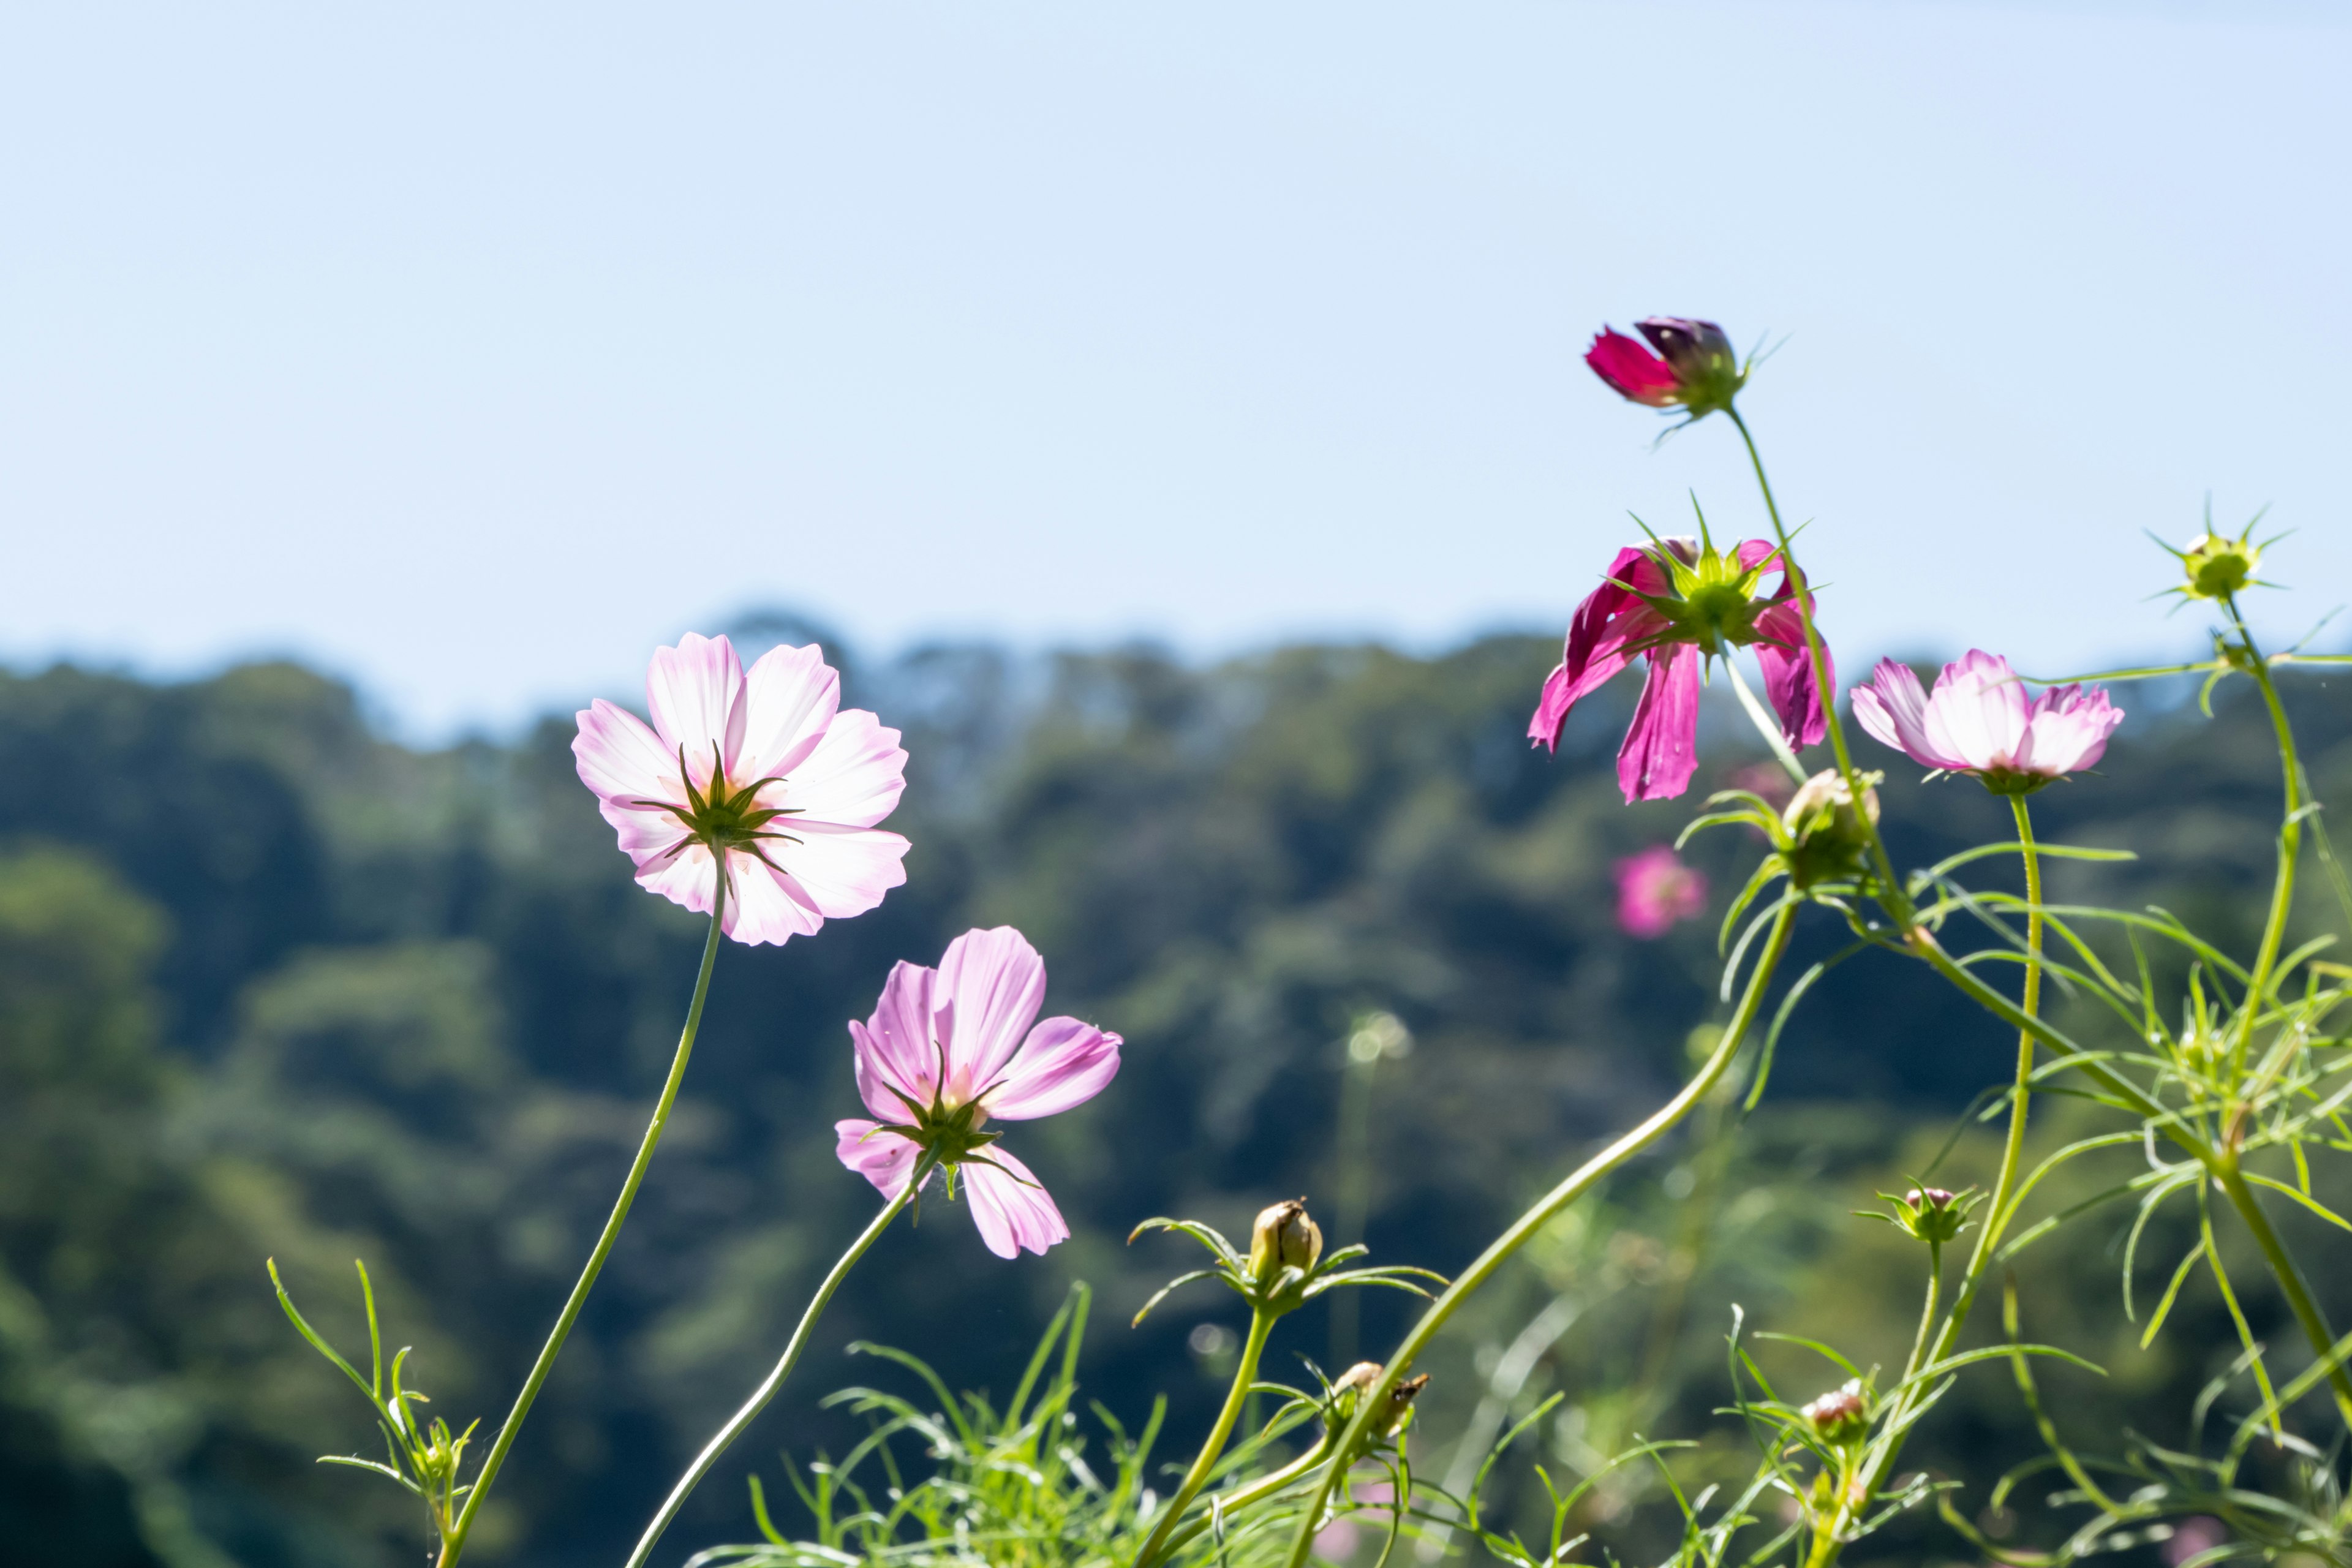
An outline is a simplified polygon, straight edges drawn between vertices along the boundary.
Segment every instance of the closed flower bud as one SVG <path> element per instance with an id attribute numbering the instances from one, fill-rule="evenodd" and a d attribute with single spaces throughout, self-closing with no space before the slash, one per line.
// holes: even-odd
<path id="1" fill-rule="evenodd" d="M 2181 554 L 2186 581 L 2181 591 L 2189 596 L 2221 601 L 2234 597 L 2253 582 L 2263 549 L 2251 541 L 2251 529 L 2247 537 L 2233 539 L 2208 532 L 2196 536 Z"/>
<path id="2" fill-rule="evenodd" d="M 1868 1429 L 1868 1409 L 1858 1381 L 1850 1381 L 1839 1389 L 1821 1395 L 1802 1407 L 1801 1414 L 1819 1436 L 1833 1445 L 1846 1445 L 1860 1440 Z"/>
<path id="3" fill-rule="evenodd" d="M 1429 1376 L 1425 1373 L 1402 1380 L 1388 1391 L 1369 1428 L 1371 1435 L 1379 1439 L 1393 1436 L 1408 1420 L 1413 1403 L 1429 1383 Z M 1338 1415 L 1342 1419 L 1351 1419 L 1365 1391 L 1377 1385 L 1386 1373 L 1382 1364 L 1366 1362 L 1354 1364 L 1333 1384 L 1333 1395 Z"/>
<path id="4" fill-rule="evenodd" d="M 1885 775 L 1874 771 L 1857 775 L 1864 790 L 1864 822 L 1854 812 L 1848 784 L 1841 771 L 1831 769 L 1818 773 L 1801 786 L 1783 811 L 1782 820 L 1790 846 L 1783 854 L 1792 880 L 1799 888 L 1861 876 L 1866 871 L 1870 829 L 1880 818 L 1880 804 L 1874 786 Z"/>
<path id="5" fill-rule="evenodd" d="M 1319 1228 L 1309 1215 L 1303 1198 L 1280 1202 L 1263 1210 L 1255 1221 L 1249 1261 L 1250 1277 L 1261 1285 L 1271 1283 L 1286 1267 L 1310 1272 L 1321 1254 L 1323 1243 Z"/>
<path id="6" fill-rule="evenodd" d="M 1938 1243 L 1949 1241 L 1958 1234 L 1964 1222 L 1968 1205 L 1958 1202 L 1952 1192 L 1937 1188 L 1912 1188 L 1902 1200 L 1912 1215 L 1913 1233 L 1922 1239 Z"/>

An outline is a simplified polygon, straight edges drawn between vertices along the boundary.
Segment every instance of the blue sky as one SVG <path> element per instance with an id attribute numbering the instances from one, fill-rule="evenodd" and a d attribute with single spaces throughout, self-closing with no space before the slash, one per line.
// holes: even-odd
<path id="1" fill-rule="evenodd" d="M 1428 647 L 1492 626 L 1557 626 L 1640 514 L 1673 527 L 1694 487 L 1722 530 L 1755 531 L 1756 508 L 1719 420 L 1653 449 L 1654 416 L 1615 403 L 1576 361 L 1593 328 L 1654 311 L 1713 315 L 1741 342 L 1786 338 L 1745 402 L 1830 592 L 1824 616 L 1844 658 L 1980 643 L 2040 671 L 2194 644 L 2198 623 L 2142 602 L 2167 576 L 2142 528 L 2186 537 L 2210 489 L 2224 521 L 2271 502 L 2284 545 L 2266 624 L 2293 636 L 2352 592 L 2347 476 L 2352 31 L 2334 6 L 1359 4 L 16 7 L 0 28 L 0 461 L 9 554 L 0 583 L 0 656 L 26 666 L 61 653 L 165 673 L 290 650 L 352 677 L 411 734 L 509 724 L 546 705 L 634 691 L 652 644 L 760 603 L 803 606 L 877 650 L 971 634 L 1042 645 L 1150 634 L 1205 656 L 1299 635 L 1379 635 Z"/>

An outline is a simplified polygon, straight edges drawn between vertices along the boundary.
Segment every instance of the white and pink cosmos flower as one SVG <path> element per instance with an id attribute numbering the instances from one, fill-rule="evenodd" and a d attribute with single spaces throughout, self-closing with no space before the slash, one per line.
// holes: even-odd
<path id="1" fill-rule="evenodd" d="M 894 966 L 870 1020 L 849 1023 L 856 1079 L 863 1102 L 877 1120 L 845 1119 L 836 1122 L 838 1157 L 891 1199 L 898 1196 L 927 1153 L 948 1171 L 950 1197 L 960 1176 L 982 1241 L 997 1256 L 1011 1259 L 1023 1247 L 1040 1255 L 1070 1234 L 1050 1196 L 1026 1166 L 1004 1150 L 986 1122 L 1034 1120 L 1073 1109 L 1097 1096 L 1118 1072 L 1121 1037 L 1066 1016 L 1034 1022 L 1045 998 L 1045 970 L 1040 955 L 1017 930 L 1003 927 L 969 931 L 950 944 L 937 970 L 902 962 Z"/>
<path id="2" fill-rule="evenodd" d="M 577 715 L 576 765 L 646 888 L 697 912 L 710 912 L 726 869 L 722 930 L 739 942 L 776 943 L 817 931 L 824 920 L 863 914 L 904 880 L 905 837 L 877 828 L 900 798 L 906 758 L 898 731 L 882 726 L 871 711 L 838 709 L 838 677 L 815 646 L 773 648 L 746 671 L 729 638 L 690 635 L 653 655 L 646 686 L 652 727 L 602 698 Z"/>
<path id="3" fill-rule="evenodd" d="M 1849 693 L 1856 718 L 1868 733 L 1931 769 L 1972 773 L 1996 793 L 2023 794 L 2095 763 L 2125 715 L 2102 690 L 2072 684 L 2047 689 L 2031 700 L 2005 658 L 1971 648 L 1962 658 L 1944 666 L 1930 694 L 1911 668 L 1892 659 L 1880 661 L 1871 680 Z"/>

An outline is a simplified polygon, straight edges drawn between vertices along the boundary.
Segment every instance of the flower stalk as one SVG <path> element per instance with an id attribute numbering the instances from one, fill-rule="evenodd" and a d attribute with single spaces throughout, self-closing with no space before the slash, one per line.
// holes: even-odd
<path id="1" fill-rule="evenodd" d="M 793 1371 L 822 1314 L 850 1270 L 920 1190 L 937 1162 L 936 1154 L 927 1152 L 910 1181 L 888 1201 L 832 1267 L 810 1300 L 775 1366 L 737 1411 L 709 1441 L 673 1488 L 627 1559 L 626 1568 L 641 1568 L 685 1501 L 733 1442 L 771 1401 Z"/>
<path id="2" fill-rule="evenodd" d="M 1209 1435 L 1176 1491 L 1160 1513 L 1157 1521 L 1133 1562 L 1133 1568 L 1147 1568 L 1157 1560 L 1179 1518 L 1205 1484 L 1234 1430 L 1255 1381 L 1260 1359 L 1272 1327 L 1281 1312 L 1271 1301 L 1261 1301 L 1253 1306 L 1251 1321 L 1242 1347 L 1234 1382 Z"/>
<path id="3" fill-rule="evenodd" d="M 510 1411 L 499 1430 L 454 1526 L 444 1537 L 436 1568 L 455 1568 L 477 1514 L 580 1314 L 625 1221 L 673 1111 L 701 1021 L 725 921 L 728 889 L 723 861 L 716 877 L 709 925 L 689 1006 L 671 1067 L 639 1149 L 604 1228 Z"/>

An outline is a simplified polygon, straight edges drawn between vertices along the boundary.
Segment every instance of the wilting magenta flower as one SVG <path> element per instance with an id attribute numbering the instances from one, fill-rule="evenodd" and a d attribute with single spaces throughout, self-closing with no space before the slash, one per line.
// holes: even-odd
<path id="1" fill-rule="evenodd" d="M 1617 890 L 1617 921 L 1622 931 L 1643 941 L 1662 937 L 1675 924 L 1704 913 L 1707 885 L 1702 873 L 1684 864 L 1671 847 L 1660 845 L 1617 861 L 1614 869 Z"/>
<path id="2" fill-rule="evenodd" d="M 2029 701 L 2021 680 L 2002 658 L 1972 649 L 1958 660 L 1944 666 L 1929 695 L 1907 665 L 1882 659 L 1870 682 L 1855 687 L 1850 694 L 1856 718 L 1870 734 L 1931 769 L 1973 773 L 1997 794 L 2025 794 L 2098 761 L 2112 732 L 2126 716 L 2101 689 L 2085 690 L 2078 684 L 2050 688 Z"/>
<path id="3" fill-rule="evenodd" d="M 728 638 L 689 635 L 654 654 L 646 684 L 652 727 L 601 698 L 577 715 L 576 766 L 646 888 L 699 913 L 711 910 L 719 874 L 714 857 L 724 857 L 728 885 L 722 923 L 727 935 L 745 943 L 777 943 L 817 930 L 824 919 L 862 914 L 904 880 L 905 837 L 876 828 L 899 800 L 906 758 L 898 735 L 864 710 L 838 710 L 838 678 L 817 646 L 773 648 L 746 672 Z"/>
<path id="4" fill-rule="evenodd" d="M 1697 710 L 1703 661 L 1743 646 L 1754 648 L 1769 700 L 1792 747 L 1815 744 L 1827 730 L 1793 587 L 1774 544 L 1751 539 L 1723 553 L 1703 540 L 1678 537 L 1619 551 L 1603 584 L 1580 604 L 1569 627 L 1562 663 L 1549 677 L 1528 730 L 1530 740 L 1554 749 L 1571 707 L 1643 654 L 1650 660 L 1647 679 L 1619 756 L 1619 779 L 1627 801 L 1671 798 L 1684 793 L 1695 770 Z M 1769 595 L 1758 593 L 1764 573 L 1778 566 L 1780 584 Z"/>
<path id="5" fill-rule="evenodd" d="M 1039 1255 L 1070 1234 L 1051 1198 L 1026 1166 L 1003 1149 L 986 1121 L 1031 1120 L 1070 1110 L 1096 1096 L 1118 1072 L 1120 1037 L 1064 1016 L 1032 1025 L 1045 997 L 1045 972 L 1041 957 L 1017 930 L 1001 927 L 968 932 L 951 942 L 937 970 L 901 962 L 893 968 L 871 1019 L 849 1025 L 860 1098 L 877 1121 L 846 1119 L 836 1122 L 838 1157 L 890 1197 L 899 1195 L 926 1150 L 947 1170 L 950 1198 L 960 1172 L 981 1237 L 992 1253 L 1010 1259 L 1024 1247 Z"/>
<path id="6" fill-rule="evenodd" d="M 1604 326 L 1585 354 L 1586 362 L 1601 379 L 1625 398 L 1653 407 L 1684 406 L 1693 419 L 1729 405 L 1747 376 L 1721 328 L 1713 322 L 1686 318 L 1652 317 L 1635 323 L 1655 353 L 1633 339 Z"/>

